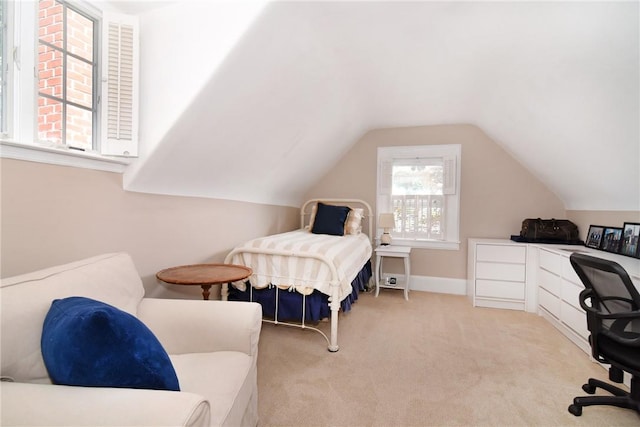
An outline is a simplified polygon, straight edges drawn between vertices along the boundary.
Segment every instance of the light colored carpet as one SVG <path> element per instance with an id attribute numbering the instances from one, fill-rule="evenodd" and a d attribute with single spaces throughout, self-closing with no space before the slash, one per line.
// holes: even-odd
<path id="1" fill-rule="evenodd" d="M 263 324 L 259 350 L 258 369 L 260 426 L 604 426 L 640 426 L 640 416 L 631 410 L 608 407 L 586 407 L 581 417 L 575 417 L 566 411 L 574 396 L 585 395 L 580 386 L 591 376 L 607 380 L 607 372 L 541 317 L 526 312 L 472 307 L 466 297 L 413 291 L 406 302 L 399 291 L 383 289 L 377 299 L 370 293 L 362 294 L 350 313 L 341 314 L 339 329 L 340 352 L 328 353 L 326 342 L 319 334 L 279 325 Z M 319 326 L 328 332 L 328 323 Z"/>

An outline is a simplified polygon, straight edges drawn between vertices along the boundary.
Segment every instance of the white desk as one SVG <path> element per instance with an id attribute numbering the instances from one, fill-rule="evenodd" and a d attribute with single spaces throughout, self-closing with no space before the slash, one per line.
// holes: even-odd
<path id="1" fill-rule="evenodd" d="M 408 299 L 410 276 L 410 257 L 411 247 L 397 246 L 388 245 L 386 246 L 380 246 L 375 249 L 376 257 L 375 281 L 376 289 L 375 297 L 378 296 L 380 288 L 400 289 L 404 288 L 404 296 L 407 301 Z M 403 283 L 390 284 L 386 283 L 382 284 L 380 282 L 382 275 L 382 261 L 383 257 L 387 257 L 404 258 L 405 279 Z"/>

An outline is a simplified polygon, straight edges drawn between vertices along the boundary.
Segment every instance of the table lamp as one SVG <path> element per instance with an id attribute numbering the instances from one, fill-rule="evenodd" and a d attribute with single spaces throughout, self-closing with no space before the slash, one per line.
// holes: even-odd
<path id="1" fill-rule="evenodd" d="M 393 213 L 383 213 L 379 215 L 378 227 L 383 228 L 383 233 L 380 238 L 380 242 L 382 246 L 390 245 L 392 240 L 390 232 L 395 226 L 395 219 Z"/>

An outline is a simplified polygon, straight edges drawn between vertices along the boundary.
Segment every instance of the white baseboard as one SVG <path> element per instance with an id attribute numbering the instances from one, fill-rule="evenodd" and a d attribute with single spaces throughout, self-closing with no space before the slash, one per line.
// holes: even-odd
<path id="1" fill-rule="evenodd" d="M 438 277 L 411 275 L 410 286 L 410 291 L 417 291 L 441 293 L 457 295 L 466 295 L 467 291 L 467 279 L 458 279 Z M 404 281 L 404 274 L 396 274 L 384 273 L 382 276 L 383 279 L 389 277 L 396 277 L 399 282 Z"/>

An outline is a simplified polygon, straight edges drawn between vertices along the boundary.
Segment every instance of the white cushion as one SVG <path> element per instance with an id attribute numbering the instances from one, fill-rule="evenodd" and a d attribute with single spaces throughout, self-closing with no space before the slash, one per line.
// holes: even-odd
<path id="1" fill-rule="evenodd" d="M 22 382 L 49 382 L 48 375 L 42 357 L 40 346 L 43 322 L 53 300 L 71 296 L 84 296 L 108 303 L 135 316 L 137 307 L 144 294 L 144 289 L 135 267 L 129 255 L 122 253 L 102 255 L 2 280 L 0 284 L 1 292 L 1 374 Z"/>
<path id="2" fill-rule="evenodd" d="M 233 351 L 220 351 L 211 353 L 194 353 L 178 355 L 169 355 L 179 379 L 181 391 L 199 394 L 205 397 L 210 403 L 210 422 L 212 426 L 240 426 L 244 415 L 251 400 L 252 394 L 257 392 L 257 369 L 253 362 L 253 358 L 244 353 Z"/>
<path id="3" fill-rule="evenodd" d="M 209 403 L 199 395 L 184 392 L 138 389 L 90 387 L 75 387 L 22 383 L 2 382 L 0 386 L 2 396 L 0 416 L 0 425 L 5 426 L 179 426 L 209 427 Z"/>

